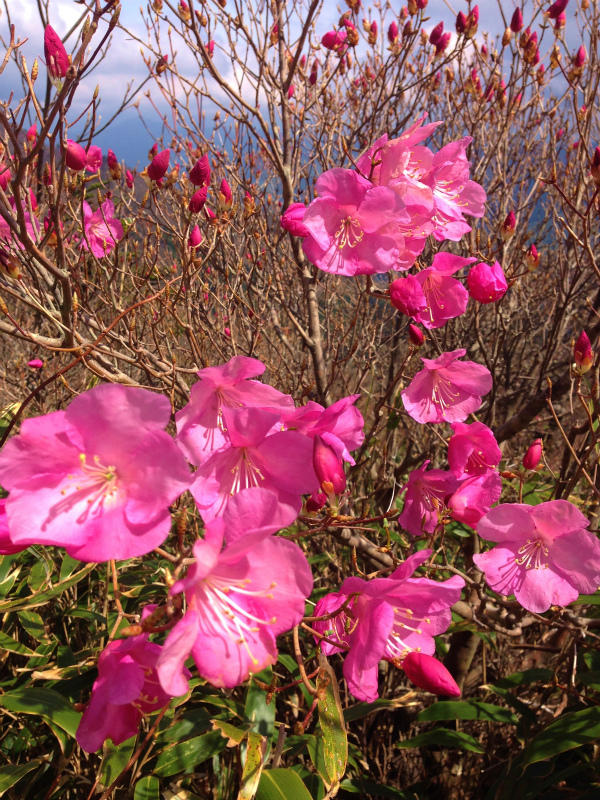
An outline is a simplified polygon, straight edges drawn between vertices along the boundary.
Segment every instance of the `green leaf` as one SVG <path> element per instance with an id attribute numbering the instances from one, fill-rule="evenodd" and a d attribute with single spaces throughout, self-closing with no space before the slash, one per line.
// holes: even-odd
<path id="1" fill-rule="evenodd" d="M 368 794 L 372 796 L 390 798 L 393 800 L 412 800 L 417 796 L 413 794 L 410 797 L 400 790 L 368 781 L 346 779 L 342 781 L 340 788 L 345 791 L 351 793 L 359 794 L 363 796 Z"/>
<path id="2" fill-rule="evenodd" d="M 310 735 L 305 735 L 306 745 L 313 765 L 324 782 L 329 786 L 332 784 L 328 773 L 324 755 L 324 744 L 322 736 Z"/>
<path id="3" fill-rule="evenodd" d="M 9 601 L 0 604 L 0 614 L 10 610 L 16 611 L 23 610 L 29 610 L 38 606 L 43 605 L 51 599 L 61 594 L 85 578 L 92 570 L 96 568 L 96 564 L 91 563 L 65 580 L 55 584 L 52 588 L 42 592 L 34 593 L 28 596 L 19 598 Z"/>
<path id="4" fill-rule="evenodd" d="M 275 694 L 271 701 L 267 706 L 266 700 L 267 694 L 262 688 L 261 690 L 252 679 L 248 686 L 244 711 L 244 722 L 250 724 L 253 731 L 265 737 L 270 746 L 273 736 L 276 711 Z M 267 684 L 272 681 L 272 668 L 268 667 L 255 675 L 257 679 Z M 244 753 L 244 747 L 241 752 Z"/>
<path id="5" fill-rule="evenodd" d="M 256 793 L 262 772 L 267 740 L 259 734 L 251 732 L 248 735 L 248 739 L 246 751 L 246 759 L 244 764 L 238 800 L 252 800 Z"/>
<path id="6" fill-rule="evenodd" d="M 23 627 L 32 637 L 41 642 L 47 642 L 48 638 L 46 634 L 43 621 L 40 615 L 32 611 L 22 611 L 17 614 Z"/>
<path id="7" fill-rule="evenodd" d="M 562 716 L 535 736 L 523 751 L 522 758 L 523 766 L 537 762 L 583 745 L 592 743 L 600 739 L 600 706 L 595 706 Z"/>
<path id="8" fill-rule="evenodd" d="M 340 700 L 336 676 L 325 657 L 321 655 L 319 672 L 317 679 L 319 720 L 323 734 L 323 752 L 329 783 L 333 785 L 341 780 L 345 772 L 348 758 L 348 745 L 343 712 Z"/>
<path id="9" fill-rule="evenodd" d="M 67 700 L 57 692 L 51 689 L 32 687 L 23 687 L 0 695 L 0 705 L 13 712 L 40 716 L 51 728 L 59 740 L 61 748 L 64 753 L 74 738 L 82 715 L 75 711 Z M 63 736 L 65 732 L 69 737 Z"/>
<path id="10" fill-rule="evenodd" d="M 304 784 L 310 793 L 313 800 L 323 800 L 326 793 L 325 785 L 321 777 L 314 773 L 307 776 L 301 776 Z"/>
<path id="11" fill-rule="evenodd" d="M 256 800 L 312 800 L 310 793 L 297 773 L 290 769 L 278 768 L 263 771 L 256 795 Z"/>
<path id="12" fill-rule="evenodd" d="M 26 763 L 18 766 L 6 765 L 0 768 L 0 797 L 21 779 L 44 763 L 45 759 L 34 759 Z"/>
<path id="13" fill-rule="evenodd" d="M 234 747 L 240 744 L 246 737 L 248 732 L 252 728 L 252 723 L 245 723 L 241 726 L 235 726 L 225 721 L 214 719 L 211 721 L 213 729 L 220 732 L 226 741 L 227 747 Z"/>
<path id="14" fill-rule="evenodd" d="M 462 720 L 483 720 L 513 724 L 518 724 L 518 719 L 510 710 L 500 706 L 475 700 L 467 701 L 445 701 L 437 702 L 420 712 L 417 717 L 417 721 Z"/>
<path id="15" fill-rule="evenodd" d="M 160 753 L 153 773 L 160 777 L 167 777 L 191 769 L 222 751 L 226 746 L 226 740 L 219 731 L 212 731 L 203 735 L 168 747 Z"/>
<path id="16" fill-rule="evenodd" d="M 160 800 L 160 781 L 154 776 L 146 775 L 136 782 L 134 794 L 134 800 Z"/>
<path id="17" fill-rule="evenodd" d="M 4 650 L 27 656 L 33 656 L 34 652 L 32 650 L 3 632 L 0 630 L 0 650 Z"/>
<path id="18" fill-rule="evenodd" d="M 116 746 L 110 741 L 106 741 L 101 767 L 101 775 L 99 785 L 105 789 L 109 787 L 126 766 L 133 753 L 137 739 L 136 735 Z"/>
<path id="19" fill-rule="evenodd" d="M 497 681 L 493 686 L 503 689 L 509 689 L 523 685 L 527 685 L 538 682 L 542 682 L 546 683 L 552 680 L 553 674 L 552 670 L 541 668 L 535 668 L 511 674 Z"/>
<path id="20" fill-rule="evenodd" d="M 391 708 L 396 708 L 400 705 L 396 700 L 379 699 L 371 703 L 360 702 L 344 709 L 344 719 L 346 723 L 362 718 L 375 711 Z"/>
<path id="21" fill-rule="evenodd" d="M 35 563 L 31 568 L 28 575 L 27 582 L 32 591 L 32 592 L 36 592 L 49 580 L 48 569 L 44 561 L 40 560 Z"/>
<path id="22" fill-rule="evenodd" d="M 592 595 L 579 595 L 578 599 L 571 604 L 581 604 L 596 605 L 600 605 L 600 593 L 596 593 Z"/>
<path id="23" fill-rule="evenodd" d="M 408 740 L 396 743 L 396 747 L 403 749 L 418 747 L 435 746 L 439 746 L 445 748 L 455 748 L 468 750 L 479 753 L 486 752 L 479 742 L 470 735 L 445 728 L 436 728 L 436 729 L 420 734 L 413 738 Z"/>

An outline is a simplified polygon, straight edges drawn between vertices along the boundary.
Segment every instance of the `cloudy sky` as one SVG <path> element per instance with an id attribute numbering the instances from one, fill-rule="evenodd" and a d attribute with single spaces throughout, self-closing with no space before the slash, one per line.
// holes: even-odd
<path id="1" fill-rule="evenodd" d="M 148 71 L 141 57 L 139 45 L 124 30 L 118 29 L 114 32 L 109 55 L 90 75 L 85 77 L 78 92 L 75 115 L 90 102 L 95 86 L 99 84 L 101 124 L 109 119 L 122 100 L 126 84 L 132 80 L 138 85 L 147 77 Z M 0 19 L 0 35 L 5 46 L 8 40 L 9 21 L 15 24 L 17 38 L 29 40 L 19 49 L 26 59 L 30 69 L 36 56 L 40 59 L 40 78 L 38 84 L 41 93 L 45 74 L 43 60 L 43 30 L 38 13 L 36 0 L 0 0 L 4 6 Z M 94 141 L 105 149 L 110 146 L 133 167 L 138 162 L 145 163 L 147 151 L 154 140 L 139 120 L 138 110 L 131 106 L 121 114 L 108 130 L 100 134 Z M 50 22 L 62 38 L 76 24 L 85 10 L 85 6 L 72 0 L 49 0 Z M 447 29 L 453 30 L 457 11 L 469 9 L 466 0 L 430 0 L 428 7 L 429 21 L 425 28 L 430 29 L 442 19 Z M 480 12 L 480 34 L 487 30 L 497 33 L 503 31 L 504 25 L 496 0 L 479 0 Z M 124 27 L 145 40 L 146 34 L 137 0 L 122 0 L 121 22 Z M 24 95 L 15 65 L 10 63 L 0 78 L 0 100 L 6 101 L 13 90 L 16 101 Z M 318 35 L 325 32 L 340 17 L 337 3 L 324 0 L 324 12 L 317 26 Z M 160 125 L 147 100 L 141 95 L 140 108 L 154 136 L 160 134 Z M 179 41 L 177 66 L 183 73 L 187 69 L 197 71 L 194 61 L 183 52 Z M 225 52 L 216 52 L 215 59 L 223 74 L 231 71 Z M 501 0 L 505 15 L 510 18 L 516 4 L 514 0 Z M 397 14 L 404 3 L 399 0 L 392 0 L 389 5 Z M 66 43 L 67 51 L 71 53 L 75 46 L 75 33 Z M 569 26 L 577 39 L 576 26 L 570 19 Z M 152 89 L 153 97 L 157 91 L 148 83 L 143 90 Z M 219 45 L 218 31 L 214 36 Z M 347 7 L 341 2 L 342 10 Z"/>

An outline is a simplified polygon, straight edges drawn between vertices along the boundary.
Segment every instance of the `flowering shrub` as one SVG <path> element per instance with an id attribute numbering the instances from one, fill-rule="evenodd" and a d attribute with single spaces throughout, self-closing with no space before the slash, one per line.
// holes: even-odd
<path id="1" fill-rule="evenodd" d="M 325 4 L 245 3 L 153 1 L 140 14 L 148 35 L 123 20 L 118 2 L 94 5 L 70 32 L 48 24 L 38 33 L 45 60 L 28 64 L 13 26 L 0 76 L 14 60 L 21 76 L 0 106 L 0 327 L 3 358 L 0 459 L 0 586 L 3 728 L 0 785 L 12 798 L 109 797 L 327 798 L 337 796 L 551 797 L 562 787 L 583 798 L 594 775 L 598 721 L 597 591 L 600 586 L 599 499 L 598 232 L 593 222 L 600 207 L 597 3 L 529 0 L 497 34 L 479 30 L 484 18 L 472 2 L 452 20 L 429 0 L 366 9 L 353 0 L 334 25 Z M 151 89 L 134 103 L 157 138 L 128 169 L 110 123 L 100 126 L 98 85 L 81 116 L 90 73 L 102 65 L 120 35 L 139 44 Z M 121 113 L 145 84 L 126 90 Z M 112 137 L 105 162 L 100 136 Z"/>

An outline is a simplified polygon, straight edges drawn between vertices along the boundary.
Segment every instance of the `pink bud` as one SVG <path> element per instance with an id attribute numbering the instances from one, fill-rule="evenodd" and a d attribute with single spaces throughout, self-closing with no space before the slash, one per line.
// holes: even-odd
<path id="1" fill-rule="evenodd" d="M 127 187 L 131 189 L 133 187 L 134 181 L 133 175 L 131 171 L 127 170 L 126 175 L 126 183 Z"/>
<path id="2" fill-rule="evenodd" d="M 207 198 L 208 186 L 203 186 L 194 193 L 189 202 L 188 208 L 191 213 L 196 214 L 200 212 L 203 208 L 206 202 Z"/>
<path id="3" fill-rule="evenodd" d="M 346 487 L 346 477 L 344 472 L 342 459 L 338 457 L 333 448 L 324 441 L 321 436 L 317 435 L 314 437 L 313 460 L 313 466 L 321 487 L 326 494 L 340 494 Z"/>
<path id="4" fill-rule="evenodd" d="M 522 30 L 523 26 L 523 17 L 520 8 L 517 8 L 514 12 L 511 20 L 510 27 L 514 33 L 518 33 Z"/>
<path id="5" fill-rule="evenodd" d="M 47 24 L 44 34 L 44 51 L 47 69 L 52 80 L 59 80 L 65 77 L 70 64 L 68 55 L 60 38 L 51 26 Z"/>
<path id="6" fill-rule="evenodd" d="M 466 15 L 462 11 L 457 14 L 455 26 L 457 34 L 461 34 L 465 33 L 468 24 Z"/>
<path id="7" fill-rule="evenodd" d="M 304 70 L 307 62 L 306 55 L 302 55 L 299 62 L 299 65 L 302 70 Z"/>
<path id="8" fill-rule="evenodd" d="M 398 24 L 394 21 L 389 26 L 387 35 L 389 40 L 390 44 L 395 44 L 398 39 Z"/>
<path id="9" fill-rule="evenodd" d="M 290 99 L 294 96 L 295 90 L 294 84 L 293 83 L 289 85 L 288 92 L 288 99 Z"/>
<path id="10" fill-rule="evenodd" d="M 254 210 L 255 206 L 255 201 L 252 195 L 246 190 L 243 200 L 244 206 L 246 212 L 250 213 Z"/>
<path id="11" fill-rule="evenodd" d="M 216 220 L 216 216 L 215 214 L 209 207 L 205 206 L 204 209 L 204 213 L 209 223 L 211 223 Z"/>
<path id="12" fill-rule="evenodd" d="M 424 311 L 427 307 L 427 301 L 420 282 L 412 274 L 404 278 L 399 278 L 392 282 L 389 291 L 392 305 L 402 313 L 408 316 L 416 316 L 419 312 Z"/>
<path id="13" fill-rule="evenodd" d="M 34 369 L 39 370 L 43 368 L 44 366 L 44 361 L 38 358 L 37 359 L 33 359 L 29 361 L 27 365 L 31 368 Z"/>
<path id="14" fill-rule="evenodd" d="M 589 371 L 593 364 L 594 357 L 589 338 L 583 330 L 576 343 L 573 351 L 575 363 L 578 369 L 579 373 L 583 374 Z"/>
<path id="15" fill-rule="evenodd" d="M 586 62 L 587 54 L 584 45 L 581 45 L 574 59 L 573 64 L 576 69 L 581 69 Z"/>
<path id="16" fill-rule="evenodd" d="M 306 511 L 310 514 L 316 513 L 322 508 L 324 507 L 327 502 L 327 495 L 323 493 L 313 492 L 306 502 Z"/>
<path id="17" fill-rule="evenodd" d="M 28 142 L 30 146 L 34 146 L 36 142 L 37 138 L 37 128 L 35 122 L 27 132 L 26 137 Z"/>
<path id="18" fill-rule="evenodd" d="M 435 46 L 443 33 L 444 27 L 443 21 L 435 26 L 431 32 L 429 38 L 430 44 Z"/>
<path id="19" fill-rule="evenodd" d="M 207 153 L 202 156 L 189 173 L 189 178 L 192 184 L 200 187 L 210 185 L 211 170 Z"/>
<path id="20" fill-rule="evenodd" d="M 310 85 L 315 85 L 317 81 L 318 77 L 319 62 L 316 58 L 312 66 L 311 72 L 309 77 L 309 81 Z"/>
<path id="21" fill-rule="evenodd" d="M 484 57 L 487 57 L 488 53 L 488 49 L 486 45 L 484 43 L 481 47 L 481 52 Z"/>
<path id="22" fill-rule="evenodd" d="M 4 162 L 0 162 L 0 186 L 3 191 L 7 191 L 8 183 L 11 177 L 11 173 L 8 165 Z"/>
<path id="23" fill-rule="evenodd" d="M 21 278 L 21 274 L 19 266 L 19 262 L 15 255 L 8 250 L 1 246 L 0 247 L 0 274 L 4 274 L 14 280 L 18 280 Z"/>
<path id="24" fill-rule="evenodd" d="M 231 331 L 229 327 L 225 327 L 224 330 L 224 332 L 225 336 L 230 338 L 231 336 Z"/>
<path id="25" fill-rule="evenodd" d="M 322 38 L 321 43 L 326 49 L 336 52 L 340 50 L 345 45 L 347 36 L 346 31 L 332 31 L 327 32 Z"/>
<path id="26" fill-rule="evenodd" d="M 453 677 L 442 663 L 433 657 L 420 652 L 408 652 L 402 662 L 402 667 L 410 681 L 419 687 L 434 694 L 453 696 L 460 696 L 461 692 Z"/>
<path id="27" fill-rule="evenodd" d="M 195 225 L 190 234 L 188 241 L 188 246 L 191 248 L 197 248 L 201 243 L 203 239 L 202 234 L 198 225 Z"/>
<path id="28" fill-rule="evenodd" d="M 557 0 L 547 9 L 546 15 L 551 19 L 557 19 L 565 10 L 568 4 L 569 0 Z"/>
<path id="29" fill-rule="evenodd" d="M 158 182 L 159 180 L 163 178 L 166 173 L 169 166 L 170 156 L 170 150 L 168 148 L 155 155 L 147 169 L 147 174 L 150 180 Z"/>
<path id="30" fill-rule="evenodd" d="M 470 296 L 474 299 L 483 304 L 488 304 L 500 300 L 504 295 L 508 288 L 507 281 L 501 266 L 497 260 L 492 266 L 484 263 L 480 263 L 471 268 L 467 277 L 467 284 Z"/>
<path id="31" fill-rule="evenodd" d="M 530 470 L 535 470 L 539 464 L 542 454 L 543 447 L 542 440 L 538 438 L 531 444 L 523 458 L 523 468 Z"/>
<path id="32" fill-rule="evenodd" d="M 451 39 L 451 32 L 446 32 L 440 37 L 435 47 L 435 55 L 438 56 L 445 51 L 449 44 Z"/>
<path id="33" fill-rule="evenodd" d="M 180 0 L 178 8 L 178 11 L 181 17 L 185 21 L 191 20 L 191 14 L 190 9 L 188 5 L 184 0 Z"/>
<path id="34" fill-rule="evenodd" d="M 292 203 L 286 210 L 280 219 L 280 226 L 285 230 L 296 236 L 306 237 L 310 233 L 308 229 L 302 222 L 307 207 L 301 203 Z"/>
<path id="35" fill-rule="evenodd" d="M 566 27 L 566 13 L 560 13 L 556 19 L 554 28 L 557 32 L 561 30 Z"/>
<path id="36" fill-rule="evenodd" d="M 65 156 L 66 166 L 75 171 L 81 171 L 86 167 L 87 161 L 87 155 L 85 150 L 79 144 L 70 139 L 66 141 Z"/>
<path id="37" fill-rule="evenodd" d="M 219 197 L 219 204 L 222 210 L 229 210 L 232 206 L 232 195 L 231 190 L 227 181 L 223 179 L 220 186 Z"/>
<path id="38" fill-rule="evenodd" d="M 215 46 L 215 42 L 211 39 L 208 43 L 207 47 L 207 51 L 210 58 L 212 58 L 214 53 Z"/>
<path id="39" fill-rule="evenodd" d="M 516 228 L 516 219 L 514 211 L 511 210 L 504 221 L 501 227 L 501 234 L 502 238 L 505 242 L 509 240 L 514 235 Z"/>
<path id="40" fill-rule="evenodd" d="M 38 207 L 37 199 L 31 188 L 29 188 L 28 192 L 31 205 L 32 211 L 35 212 L 37 211 Z"/>
<path id="41" fill-rule="evenodd" d="M 596 147 L 592 158 L 591 165 L 591 172 L 592 178 L 596 186 L 600 188 L 600 147 Z"/>
<path id="42" fill-rule="evenodd" d="M 530 271 L 536 270 L 539 265 L 540 261 L 538 252 L 535 244 L 532 244 L 527 251 L 525 259 Z"/>
<path id="43" fill-rule="evenodd" d="M 424 335 L 422 331 L 415 325 L 411 323 L 408 327 L 409 331 L 409 337 L 413 345 L 419 347 L 423 344 L 424 340 Z"/>
<path id="44" fill-rule="evenodd" d="M 148 153 L 148 159 L 151 161 L 157 155 L 158 149 L 158 144 L 154 143 L 152 147 L 150 149 Z"/>

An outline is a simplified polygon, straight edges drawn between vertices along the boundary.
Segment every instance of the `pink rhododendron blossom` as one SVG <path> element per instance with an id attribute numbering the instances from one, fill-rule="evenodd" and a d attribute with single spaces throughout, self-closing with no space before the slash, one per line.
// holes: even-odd
<path id="1" fill-rule="evenodd" d="M 84 250 L 90 250 L 96 258 L 102 258 L 110 252 L 124 235 L 123 227 L 120 221 L 114 217 L 114 205 L 112 200 L 105 200 L 99 209 L 93 212 L 88 203 L 83 200 L 84 224 L 85 236 L 80 243 Z"/>
<path id="2" fill-rule="evenodd" d="M 0 218 L 0 239 L 4 239 L 8 241 L 12 241 L 19 249 L 23 249 L 23 244 L 13 232 L 9 224 L 2 215 Z M 36 241 L 37 232 L 39 231 L 39 224 L 36 219 L 30 215 L 29 211 L 24 211 L 24 215 L 26 231 L 30 238 Z M 12 209 L 15 226 L 18 226 L 15 209 L 16 204 L 13 197 L 9 197 L 10 203 Z"/>
<path id="3" fill-rule="evenodd" d="M 375 186 L 352 170 L 334 168 L 320 175 L 315 186 L 318 196 L 309 206 L 301 222 L 310 231 L 303 243 L 303 249 L 310 261 L 324 271 L 348 276 L 386 272 L 394 267 L 399 257 L 398 233 L 393 232 L 394 224 L 408 219 L 404 203 L 391 189 L 381 186 Z"/>
<path id="4" fill-rule="evenodd" d="M 301 505 L 300 495 L 311 492 L 319 485 L 312 465 L 313 443 L 309 438 L 297 432 L 281 430 L 280 415 L 251 407 L 236 409 L 222 407 L 222 418 L 229 440 L 221 449 L 213 452 L 209 459 L 204 461 L 196 472 L 190 489 L 205 523 L 223 514 L 228 502 L 233 495 L 246 488 L 258 487 L 272 491 L 277 495 L 280 502 L 291 506 L 299 512 Z"/>
<path id="5" fill-rule="evenodd" d="M 482 397 L 492 389 L 492 378 L 488 368 L 470 361 L 462 362 L 456 361 L 467 353 L 463 348 L 444 353 L 434 360 L 421 358 L 425 368 L 415 375 L 408 387 L 401 392 L 404 406 L 408 414 L 419 423 L 461 422 L 480 407 Z"/>
<path id="6" fill-rule="evenodd" d="M 86 163 L 85 167 L 86 171 L 94 173 L 98 171 L 102 166 L 103 157 L 102 154 L 102 149 L 98 146 L 91 145 L 87 151 Z"/>
<path id="7" fill-rule="evenodd" d="M 309 235 L 309 231 L 302 221 L 306 212 L 306 206 L 302 203 L 291 203 L 280 218 L 280 226 L 295 236 L 305 237 Z"/>
<path id="8" fill-rule="evenodd" d="M 461 691 L 451 674 L 442 663 L 430 655 L 418 652 L 410 652 L 405 658 L 402 665 L 410 681 L 419 687 L 434 694 L 449 696 L 460 696 Z"/>
<path id="9" fill-rule="evenodd" d="M 247 489 L 232 498 L 223 517 L 214 520 L 207 525 L 204 539 L 197 541 L 194 547 L 195 562 L 184 579 L 177 582 L 171 589 L 171 594 L 185 592 L 187 611 L 168 636 L 157 665 L 159 678 L 165 691 L 178 696 L 188 690 L 187 682 L 181 675 L 181 666 L 191 653 L 202 677 L 218 687 L 234 687 L 247 679 L 249 674 L 277 662 L 276 637 L 298 625 L 304 615 L 305 599 L 311 594 L 313 583 L 311 569 L 302 551 L 296 544 L 270 534 L 295 520 L 296 512 L 282 506 L 270 492 L 259 489 Z"/>
<path id="10" fill-rule="evenodd" d="M 98 676 L 93 686 L 90 701 L 83 714 L 76 733 L 76 740 L 83 750 L 90 753 L 99 750 L 107 739 L 112 740 L 113 744 L 118 745 L 137 734 L 143 717 L 164 707 L 174 697 L 160 686 L 156 669 L 157 661 L 163 649 L 160 645 L 150 642 L 148 632 L 125 639 L 111 641 L 101 654 L 98 663 Z M 184 684 L 192 675 L 181 663 L 178 667 L 178 674 L 173 678 Z M 141 619 L 146 618 L 157 606 L 146 606 Z"/>
<path id="11" fill-rule="evenodd" d="M 459 281 L 451 276 L 460 269 L 476 260 L 475 258 L 464 258 L 444 252 L 440 252 L 434 256 L 432 266 L 423 270 L 416 275 L 416 279 L 420 283 L 427 302 L 426 308 L 415 315 L 415 320 L 428 329 L 442 327 L 447 321 L 464 313 L 468 303 L 469 295 L 467 291 Z"/>
<path id="12" fill-rule="evenodd" d="M 447 457 L 450 469 L 457 478 L 470 477 L 484 474 L 489 470 L 497 466 L 500 462 L 502 454 L 495 437 L 490 428 L 481 422 L 477 421 L 470 424 L 459 422 L 452 423 L 453 436 L 449 440 Z"/>
<path id="13" fill-rule="evenodd" d="M 177 443 L 192 464 L 201 465 L 215 451 L 227 444 L 229 440 L 222 417 L 224 408 L 238 409 L 244 407 L 268 408 L 272 411 L 286 408 L 293 409 L 294 403 L 292 397 L 258 381 L 250 379 L 265 373 L 265 365 L 257 359 L 241 356 L 236 356 L 224 365 L 204 368 L 197 373 L 200 380 L 192 386 L 189 403 L 175 415 L 177 430 Z"/>
<path id="14" fill-rule="evenodd" d="M 430 534 L 434 532 L 438 522 L 438 515 L 446 508 L 446 500 L 454 493 L 460 482 L 450 472 L 440 469 L 426 470 L 430 462 L 426 461 L 423 466 L 412 471 L 406 486 L 406 493 L 403 511 L 399 518 L 399 523 L 401 527 L 413 536 L 419 536 L 425 533 Z"/>
<path id="15" fill-rule="evenodd" d="M 390 284 L 389 292 L 392 305 L 405 315 L 412 317 L 427 309 L 427 301 L 421 284 L 415 276 L 409 275 L 407 277 L 397 279 Z"/>
<path id="16" fill-rule="evenodd" d="M 218 198 L 219 206 L 223 211 L 227 211 L 231 209 L 233 203 L 233 199 L 231 190 L 227 180 L 224 179 L 221 181 Z"/>
<path id="17" fill-rule="evenodd" d="M 26 136 L 28 144 L 33 147 L 37 140 L 37 127 L 35 123 L 28 129 Z"/>
<path id="18" fill-rule="evenodd" d="M 590 522 L 573 504 L 565 500 L 554 500 L 534 506 L 519 504 L 503 504 L 491 510 L 477 525 L 477 533 L 483 538 L 497 543 L 493 549 L 473 557 L 478 568 L 485 573 L 486 581 L 492 589 L 502 595 L 514 594 L 518 602 L 527 610 L 538 613 L 548 610 L 552 605 L 565 606 L 577 599 L 579 593 L 593 594 L 600 586 L 600 543 L 595 535 L 586 530 Z"/>
<path id="19" fill-rule="evenodd" d="M 1 498 L 0 503 L 0 555 L 8 555 L 20 552 L 27 548 L 23 545 L 16 544 L 11 540 L 8 524 L 8 520 L 6 512 L 6 500 Z"/>
<path id="20" fill-rule="evenodd" d="M 450 511 L 450 516 L 454 519 L 474 528 L 479 521 L 500 498 L 502 490 L 502 481 L 498 471 L 491 470 L 486 473 L 470 477 L 462 481 L 457 489 L 447 501 L 447 506 Z"/>
<path id="21" fill-rule="evenodd" d="M 133 558 L 147 553 L 167 539 L 171 524 L 169 506 L 189 487 L 190 475 L 185 460 L 174 442 L 164 430 L 170 419 L 171 407 L 168 398 L 143 389 L 113 384 L 100 385 L 77 396 L 66 409 L 22 421 L 20 435 L 10 438 L 0 454 L 0 484 L 10 492 L 6 507 L 12 538 L 17 545 L 41 544 L 65 547 L 71 557 L 86 561 Z"/>
<path id="22" fill-rule="evenodd" d="M 315 617 L 331 613 L 350 601 L 344 611 L 331 619 L 313 623 L 317 632 L 339 642 L 340 647 L 324 642 L 320 645 L 326 655 L 349 649 L 344 661 L 343 672 L 350 692 L 360 700 L 371 702 L 378 698 L 377 665 L 382 658 L 402 667 L 407 655 L 412 652 L 431 654 L 435 652 L 434 636 L 444 632 L 451 623 L 450 606 L 458 601 L 465 581 L 457 575 L 443 582 L 411 577 L 416 568 L 431 556 L 432 550 L 423 550 L 411 556 L 393 572 L 389 578 L 379 578 L 369 581 L 354 577 L 346 578 L 338 593 L 329 594 L 320 600 L 315 608 Z"/>
<path id="23" fill-rule="evenodd" d="M 484 263 L 480 263 L 474 266 L 469 272 L 467 279 L 468 290 L 472 298 L 483 304 L 495 302 L 501 299 L 507 291 L 508 286 L 504 272 L 498 260 L 491 266 Z"/>

